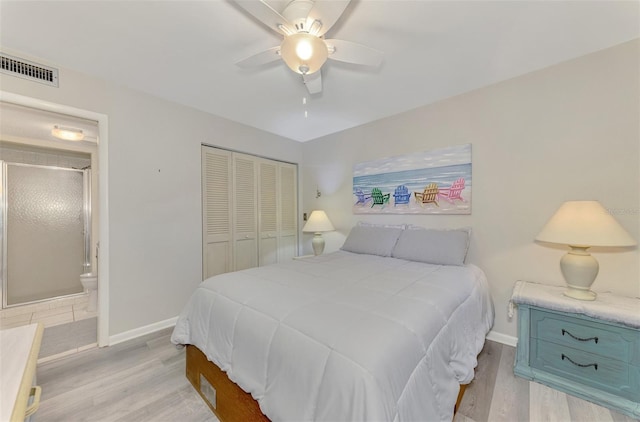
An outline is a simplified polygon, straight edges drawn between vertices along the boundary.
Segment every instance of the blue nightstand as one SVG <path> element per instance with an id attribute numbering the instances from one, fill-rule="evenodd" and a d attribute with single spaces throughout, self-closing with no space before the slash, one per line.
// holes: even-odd
<path id="1" fill-rule="evenodd" d="M 581 398 L 619 411 L 635 418 L 640 418 L 640 300 L 616 296 L 609 293 L 600 294 L 595 302 L 579 301 L 562 295 L 564 288 L 520 281 L 516 284 L 512 301 L 518 308 L 518 342 L 514 373 L 521 377 L 541 383 Z"/>

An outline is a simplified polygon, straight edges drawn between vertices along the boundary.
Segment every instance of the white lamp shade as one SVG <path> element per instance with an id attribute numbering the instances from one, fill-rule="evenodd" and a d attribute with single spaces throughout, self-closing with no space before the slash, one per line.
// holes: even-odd
<path id="1" fill-rule="evenodd" d="M 290 69 L 301 74 L 311 74 L 319 70 L 326 61 L 328 57 L 328 49 L 324 41 L 316 36 L 306 33 L 297 33 L 285 37 L 280 48 L 280 53 L 282 58 Z"/>
<path id="2" fill-rule="evenodd" d="M 314 210 L 312 212 L 303 228 L 303 232 L 311 232 L 315 233 L 331 231 L 335 230 L 327 215 L 324 211 L 320 210 Z"/>
<path id="3" fill-rule="evenodd" d="M 561 206 L 543 228 L 535 240 L 546 242 L 588 247 L 593 246 L 615 247 L 632 246 L 637 243 L 605 208 L 597 201 L 568 201 Z"/>

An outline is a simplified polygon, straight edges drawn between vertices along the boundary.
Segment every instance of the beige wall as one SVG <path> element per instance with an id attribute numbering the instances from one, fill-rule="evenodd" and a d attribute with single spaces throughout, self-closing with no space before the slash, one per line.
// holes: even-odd
<path id="1" fill-rule="evenodd" d="M 301 144 L 237 123 L 62 68 L 59 75 L 60 87 L 56 88 L 0 74 L 0 90 L 108 115 L 109 214 L 110 228 L 109 332 L 111 336 L 132 330 L 177 316 L 201 279 L 201 234 L 200 143 L 206 143 L 291 162 L 301 162 Z M 3 52 L 45 64 L 56 65 L 4 48 Z"/>
<path id="2" fill-rule="evenodd" d="M 640 238 L 640 153 L 639 142 L 640 88 L 638 80 L 640 42 L 634 41 L 562 64 L 324 138 L 302 144 L 61 68 L 59 89 L 0 74 L 0 90 L 109 115 L 110 335 L 115 335 L 176 316 L 201 278 L 200 184 L 200 142 L 287 161 L 305 163 L 301 167 L 302 211 L 324 208 L 339 231 L 326 234 L 328 252 L 340 247 L 351 226 L 360 218 L 351 212 L 352 166 L 356 162 L 464 143 L 473 144 L 473 210 L 471 216 L 368 216 L 369 222 L 406 222 L 431 227 L 473 226 L 470 261 L 482 267 L 489 277 L 497 313 L 494 331 L 515 336 L 515 324 L 506 317 L 507 303 L 514 280 L 525 279 L 562 285 L 558 262 L 564 250 L 535 244 L 532 239 L 564 200 L 595 198 L 614 211 L 618 220 L 636 239 Z M 593 289 L 640 295 L 640 261 L 637 249 L 613 252 L 593 248 L 602 269 Z M 306 253 L 311 252 L 309 235 L 302 236 Z M 40 62 L 17 52 L 4 52 Z M 316 186 L 323 194 L 316 199 Z"/>
<path id="3" fill-rule="evenodd" d="M 303 193 L 304 212 L 319 208 L 326 210 L 338 232 L 325 234 L 328 252 L 339 248 L 350 228 L 360 219 L 376 222 L 405 222 L 430 227 L 471 226 L 473 230 L 469 261 L 484 269 L 491 285 L 496 311 L 495 332 L 515 337 L 516 324 L 507 318 L 507 307 L 513 284 L 518 279 L 563 285 L 558 263 L 565 250 L 534 243 L 533 239 L 563 201 L 574 199 L 597 199 L 610 210 L 635 239 L 640 239 L 640 130 L 639 41 L 637 40 L 465 94 L 304 144 Z M 472 142 L 473 178 L 472 214 L 468 216 L 360 216 L 352 214 L 352 165 L 357 162 Z M 615 251 L 593 248 L 592 252 L 600 262 L 600 273 L 594 285 L 596 291 L 610 291 L 640 296 L 640 261 L 638 249 Z M 310 253 L 310 235 L 303 237 L 305 252 Z M 323 195 L 316 200 L 316 185 Z"/>

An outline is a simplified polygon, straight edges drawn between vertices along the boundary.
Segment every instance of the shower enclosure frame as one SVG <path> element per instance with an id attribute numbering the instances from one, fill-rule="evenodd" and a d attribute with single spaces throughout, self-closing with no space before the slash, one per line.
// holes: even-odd
<path id="1" fill-rule="evenodd" d="M 9 304 L 8 301 L 8 241 L 7 236 L 8 226 L 7 222 L 9 205 L 7 196 L 8 190 L 8 166 L 15 166 L 37 168 L 41 168 L 59 171 L 69 171 L 82 173 L 83 181 L 82 191 L 83 193 L 83 227 L 84 249 L 83 269 L 82 273 L 86 273 L 91 271 L 91 264 L 92 238 L 91 233 L 92 229 L 91 180 L 91 166 L 83 169 L 78 169 L 65 167 L 29 164 L 4 161 L 0 160 L 0 167 L 1 171 L 0 178 L 2 188 L 0 192 L 0 232 L 2 235 L 0 263 L 0 273 L 2 277 L 1 287 L 2 291 L 2 309 L 6 309 L 18 306 L 22 306 L 67 297 L 71 297 L 84 294 L 84 291 L 63 295 L 53 296 L 45 298 L 17 303 Z"/>

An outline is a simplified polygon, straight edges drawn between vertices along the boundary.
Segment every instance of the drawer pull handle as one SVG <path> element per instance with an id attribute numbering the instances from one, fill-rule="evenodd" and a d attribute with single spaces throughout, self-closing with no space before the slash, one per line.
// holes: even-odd
<path id="1" fill-rule="evenodd" d="M 35 413 L 38 409 L 40 404 L 41 394 L 42 391 L 40 386 L 35 386 L 30 389 L 29 397 L 33 396 L 34 398 L 32 404 L 26 408 L 25 413 L 25 419 Z"/>
<path id="2" fill-rule="evenodd" d="M 564 354 L 562 354 L 562 360 L 564 360 L 566 359 L 571 363 L 579 367 L 583 367 L 584 368 L 592 366 L 594 367 L 597 372 L 598 367 L 598 363 L 582 364 L 578 363 L 574 361 L 570 358 Z"/>
<path id="3" fill-rule="evenodd" d="M 598 337 L 584 338 L 582 338 L 575 336 L 566 330 L 564 329 L 562 329 L 562 334 L 563 336 L 566 334 L 573 338 L 574 339 L 580 341 L 589 341 L 594 340 L 597 345 L 598 341 Z"/>

